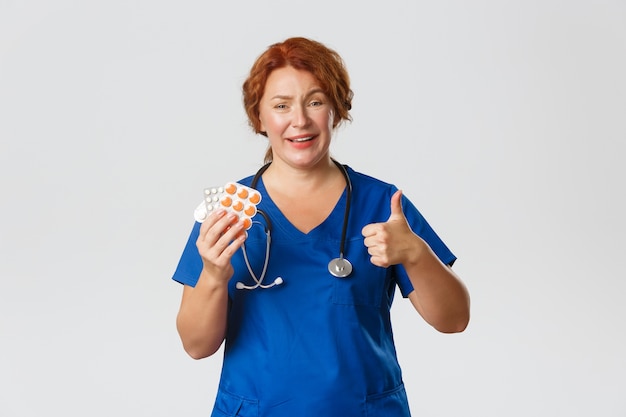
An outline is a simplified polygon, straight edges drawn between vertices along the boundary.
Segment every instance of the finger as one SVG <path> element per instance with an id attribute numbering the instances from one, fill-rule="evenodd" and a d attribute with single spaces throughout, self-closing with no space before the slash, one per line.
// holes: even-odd
<path id="1" fill-rule="evenodd" d="M 222 213 L 215 213 L 215 216 L 211 215 L 211 219 L 206 220 L 201 227 L 201 231 L 196 244 L 199 250 L 206 255 L 209 256 L 209 252 L 205 252 L 210 249 L 213 256 L 218 256 L 228 244 L 230 240 L 223 242 L 218 246 L 219 239 L 231 228 L 233 222 L 238 218 L 235 214 L 224 212 Z M 235 230 L 233 233 L 237 233 Z"/>
<path id="2" fill-rule="evenodd" d="M 246 234 L 244 228 L 244 222 L 240 219 L 238 219 L 235 214 L 235 218 L 231 220 L 229 224 L 226 227 L 225 231 L 220 235 L 220 240 L 225 241 L 229 243 L 237 239 L 243 235 L 244 237 Z"/>
<path id="3" fill-rule="evenodd" d="M 362 236 L 365 238 L 367 238 L 374 235 L 376 229 L 375 224 L 368 224 L 362 228 Z"/>
<path id="4" fill-rule="evenodd" d="M 399 219 L 401 218 L 404 219 L 404 215 L 402 207 L 402 190 L 398 190 L 392 195 L 390 204 L 391 212 L 390 216 L 388 220 Z"/>
<path id="5" fill-rule="evenodd" d="M 226 213 L 226 215 L 222 216 L 214 225 L 206 235 L 206 240 L 214 245 L 220 240 L 225 240 L 228 244 L 236 235 L 241 232 L 243 225 L 236 214 L 232 213 Z"/>
<path id="6" fill-rule="evenodd" d="M 372 264 L 376 266 L 385 268 L 390 266 L 391 265 L 387 257 L 379 256 L 374 255 L 370 257 L 370 261 Z"/>
<path id="7" fill-rule="evenodd" d="M 222 255 L 227 257 L 230 260 L 237 250 L 242 246 L 245 241 L 247 237 L 247 233 L 243 230 L 243 226 L 241 229 L 233 228 L 236 234 L 234 237 L 222 252 Z"/>
<path id="8" fill-rule="evenodd" d="M 244 230 L 244 226 L 242 221 L 232 222 L 238 217 L 235 215 L 227 215 L 214 224 L 214 227 L 208 231 L 204 240 L 199 240 L 197 246 L 202 257 L 214 265 L 228 265 L 232 256 L 243 243 L 246 237 Z"/>
<path id="9" fill-rule="evenodd" d="M 226 210 L 220 209 L 210 214 L 202 223 L 200 228 L 199 237 L 205 238 L 209 230 L 211 230 L 214 226 L 226 213 Z"/>

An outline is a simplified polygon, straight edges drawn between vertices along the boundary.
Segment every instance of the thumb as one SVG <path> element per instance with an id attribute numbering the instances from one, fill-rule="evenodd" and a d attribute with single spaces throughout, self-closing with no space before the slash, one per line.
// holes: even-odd
<path id="1" fill-rule="evenodd" d="M 391 209 L 391 213 L 388 221 L 396 219 L 404 219 L 404 214 L 402 208 L 402 190 L 398 190 L 392 195 L 390 205 Z"/>

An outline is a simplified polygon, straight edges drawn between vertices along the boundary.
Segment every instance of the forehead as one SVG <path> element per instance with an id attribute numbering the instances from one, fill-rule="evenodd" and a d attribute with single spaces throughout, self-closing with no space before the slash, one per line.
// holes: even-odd
<path id="1" fill-rule="evenodd" d="M 320 89 L 320 84 L 313 74 L 309 71 L 296 69 L 290 66 L 286 66 L 272 71 L 268 77 L 266 83 L 264 96 L 285 95 L 290 95 L 305 94 L 311 91 Z"/>

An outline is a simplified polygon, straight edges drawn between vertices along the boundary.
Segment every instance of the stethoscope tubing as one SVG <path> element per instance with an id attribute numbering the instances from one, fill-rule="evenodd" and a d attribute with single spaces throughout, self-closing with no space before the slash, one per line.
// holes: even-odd
<path id="1" fill-rule="evenodd" d="M 331 275 L 340 278 L 344 278 L 350 275 L 352 271 L 352 264 L 344 257 L 349 215 L 351 207 L 352 193 L 352 183 L 349 177 L 346 167 L 335 160 L 331 159 L 340 170 L 345 179 L 346 185 L 346 203 L 342 228 L 339 252 L 339 257 L 331 260 L 328 265 L 328 269 Z M 249 262 L 244 242 L 242 249 L 247 268 L 255 282 L 255 285 L 249 286 L 245 285 L 241 282 L 237 282 L 236 289 L 251 289 L 261 288 L 265 289 L 284 283 L 281 277 L 276 278 L 273 283 L 264 285 L 263 282 L 269 262 L 269 257 L 271 240 L 272 224 L 270 217 L 262 209 L 257 209 L 257 213 L 261 215 L 265 221 L 265 232 L 267 237 L 265 259 L 263 269 L 261 274 L 258 278 L 254 273 Z M 270 166 L 271 161 L 260 168 L 251 181 L 250 187 L 255 189 L 259 179 L 262 175 Z"/>

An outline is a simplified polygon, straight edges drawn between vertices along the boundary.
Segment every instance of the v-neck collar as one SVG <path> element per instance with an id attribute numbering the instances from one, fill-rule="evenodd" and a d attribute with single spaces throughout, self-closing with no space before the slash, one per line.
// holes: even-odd
<path id="1" fill-rule="evenodd" d="M 340 240 L 345 211 L 347 195 L 347 187 L 345 187 L 341 195 L 330 214 L 319 224 L 307 233 L 303 232 L 291 223 L 271 198 L 264 184 L 262 176 L 260 177 L 256 187 L 261 193 L 263 197 L 259 208 L 264 209 L 271 219 L 274 229 L 278 228 L 290 238 L 294 239 L 309 238 L 319 238 L 323 237 L 333 240 Z"/>

